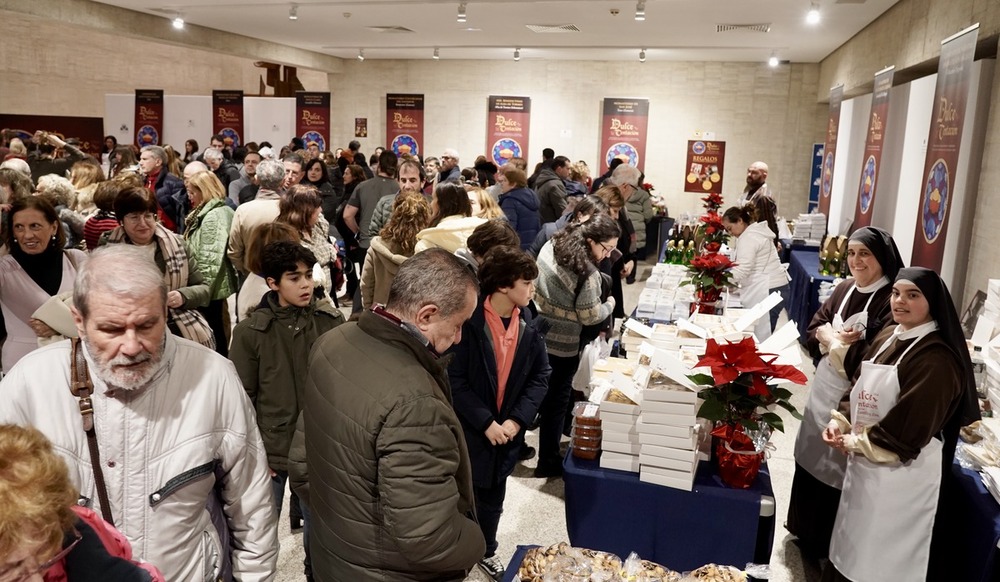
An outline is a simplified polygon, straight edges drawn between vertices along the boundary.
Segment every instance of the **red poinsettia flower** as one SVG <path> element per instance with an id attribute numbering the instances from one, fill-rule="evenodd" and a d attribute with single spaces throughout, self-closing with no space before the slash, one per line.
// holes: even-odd
<path id="1" fill-rule="evenodd" d="M 709 253 L 716 253 L 720 250 L 721 246 L 720 242 L 716 242 L 712 241 L 714 242 L 709 242 L 704 245 L 704 250 Z"/>
<path id="2" fill-rule="evenodd" d="M 726 384 L 735 380 L 743 373 L 756 373 L 768 371 L 769 367 L 757 352 L 754 340 L 748 337 L 739 342 L 727 342 L 721 345 L 712 339 L 707 340 L 706 353 L 697 363 L 698 367 L 707 366 L 711 368 L 713 378 L 717 385 Z"/>

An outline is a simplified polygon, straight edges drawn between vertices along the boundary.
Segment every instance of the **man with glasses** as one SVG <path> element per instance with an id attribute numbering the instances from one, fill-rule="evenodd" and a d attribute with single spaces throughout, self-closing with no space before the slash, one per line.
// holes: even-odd
<path id="1" fill-rule="evenodd" d="M 158 208 L 157 214 L 164 227 L 179 234 L 183 232 L 184 223 L 189 206 L 183 181 L 178 177 L 170 173 L 166 167 L 169 161 L 166 151 L 161 146 L 144 146 L 140 153 L 139 165 L 140 173 L 144 176 L 145 187 L 155 195 Z"/>
<path id="2" fill-rule="evenodd" d="M 462 183 L 461 171 L 459 167 L 459 155 L 456 149 L 449 148 L 444 151 L 440 158 L 440 165 L 441 169 L 439 175 L 438 183 L 449 182 Z"/>

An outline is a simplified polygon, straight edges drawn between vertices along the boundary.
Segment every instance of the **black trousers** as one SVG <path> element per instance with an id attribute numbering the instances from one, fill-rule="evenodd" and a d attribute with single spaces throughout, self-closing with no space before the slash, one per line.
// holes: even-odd
<path id="1" fill-rule="evenodd" d="M 486 558 L 494 555 L 498 547 L 498 543 L 496 538 L 500 519 L 502 514 L 506 491 L 507 478 L 505 476 L 499 484 L 492 487 L 484 487 L 474 486 L 474 490 L 477 518 L 486 542 Z"/>
<path id="2" fill-rule="evenodd" d="M 216 344 L 216 352 L 225 357 L 228 357 L 228 340 L 226 332 L 227 326 L 225 319 L 226 305 L 226 299 L 220 299 L 218 300 L 211 300 L 207 306 L 198 309 L 206 319 L 209 326 L 213 333 Z"/>
<path id="3" fill-rule="evenodd" d="M 539 408 L 539 453 L 538 468 L 552 468 L 561 466 L 562 461 L 559 446 L 572 387 L 572 380 L 577 370 L 580 360 L 579 355 L 567 358 L 549 354 L 549 361 L 552 371 L 549 381 L 549 388 Z"/>

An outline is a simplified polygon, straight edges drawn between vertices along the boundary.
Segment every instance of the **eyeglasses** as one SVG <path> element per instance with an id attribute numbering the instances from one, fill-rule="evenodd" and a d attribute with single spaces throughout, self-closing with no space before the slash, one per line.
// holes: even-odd
<path id="1" fill-rule="evenodd" d="M 40 574 L 44 574 L 48 570 L 61 561 L 79 544 L 82 539 L 82 534 L 75 528 L 72 532 L 74 537 L 73 541 L 48 561 L 25 573 L 18 573 L 13 569 L 4 572 L 0 572 L 0 581 L 7 582 L 21 582 Z"/>
<path id="2" fill-rule="evenodd" d="M 615 247 L 610 247 L 601 242 L 599 244 L 603 250 L 603 256 L 606 257 L 610 256 Z"/>
<path id="3" fill-rule="evenodd" d="M 155 213 L 148 212 L 146 213 L 129 213 L 124 218 L 124 222 L 129 224 L 131 226 L 137 225 L 143 222 L 154 223 L 157 221 L 157 217 Z"/>

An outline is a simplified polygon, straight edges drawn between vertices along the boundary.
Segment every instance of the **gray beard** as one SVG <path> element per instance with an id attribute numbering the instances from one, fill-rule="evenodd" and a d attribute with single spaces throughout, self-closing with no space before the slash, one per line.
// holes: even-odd
<path id="1" fill-rule="evenodd" d="M 81 336 L 81 340 L 85 345 L 96 365 L 96 369 L 91 372 L 107 385 L 111 390 L 137 391 L 146 387 L 154 381 L 163 367 L 164 363 L 162 359 L 165 348 L 167 330 L 156 355 L 145 351 L 135 357 L 117 356 L 108 361 L 101 361 L 86 336 Z M 116 370 L 114 366 L 145 361 L 145 364 L 134 369 L 122 370 Z"/>

